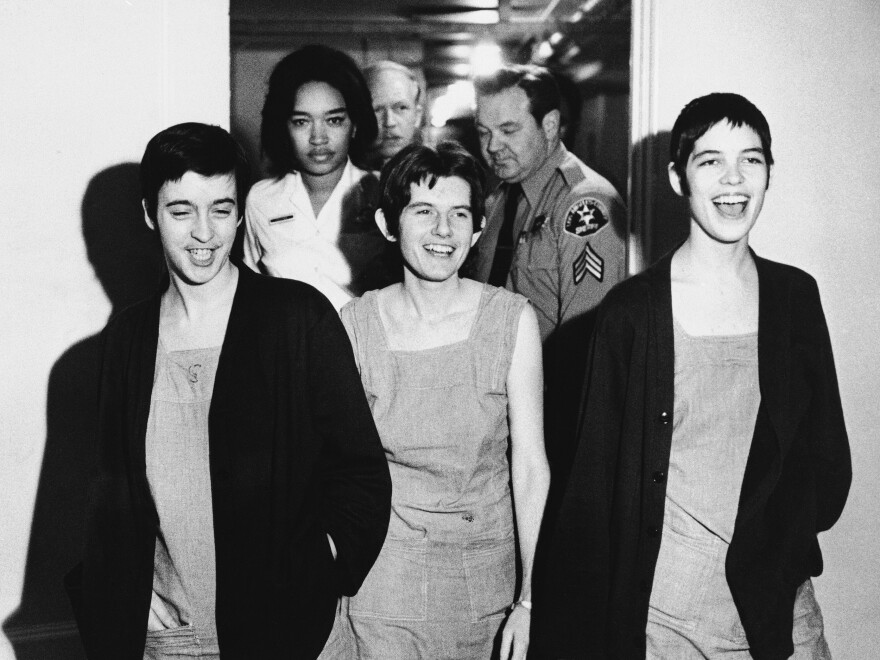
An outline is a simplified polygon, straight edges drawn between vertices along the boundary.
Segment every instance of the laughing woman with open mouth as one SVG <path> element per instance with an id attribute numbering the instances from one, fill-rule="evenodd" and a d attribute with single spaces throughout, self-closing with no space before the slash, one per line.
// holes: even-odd
<path id="1" fill-rule="evenodd" d="M 850 456 L 828 331 L 816 281 L 802 270 L 758 257 L 749 246 L 749 235 L 761 211 L 773 168 L 770 132 L 765 116 L 744 97 L 728 93 L 703 96 L 685 106 L 671 132 L 670 184 L 689 203 L 690 235 L 673 253 L 611 291 L 600 307 L 585 384 L 577 454 L 555 532 L 546 613 L 537 626 L 556 658 L 697 658 L 826 660 L 830 656 L 811 579 L 823 571 L 817 534 L 830 528 L 841 514 L 851 481 Z"/>
<path id="2" fill-rule="evenodd" d="M 388 524 L 390 476 L 344 329 L 327 298 L 303 283 L 259 276 L 229 260 L 250 173 L 242 151 L 225 130 L 191 122 L 160 131 L 148 144 L 141 166 L 146 223 L 159 234 L 169 274 L 165 286 L 150 298 L 115 315 L 105 329 L 98 416 L 100 468 L 91 488 L 85 553 L 82 565 L 67 580 L 87 657 L 91 660 L 132 660 L 293 658 L 315 660 L 330 636 L 341 595 L 355 593 L 379 551 Z M 338 646 L 339 635 L 328 643 L 328 653 Z"/>

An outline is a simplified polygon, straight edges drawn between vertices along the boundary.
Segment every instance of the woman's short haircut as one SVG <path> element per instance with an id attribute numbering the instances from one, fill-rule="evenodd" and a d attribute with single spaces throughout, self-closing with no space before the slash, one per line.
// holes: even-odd
<path id="1" fill-rule="evenodd" d="M 756 132 L 761 142 L 764 155 L 768 167 L 773 164 L 770 129 L 766 118 L 758 108 L 743 96 L 732 93 L 714 93 L 692 100 L 683 108 L 673 126 L 670 138 L 670 160 L 681 184 L 684 195 L 690 195 L 686 174 L 687 164 L 697 140 L 716 124 L 726 121 L 735 127 L 747 126 Z"/>
<path id="2" fill-rule="evenodd" d="M 349 148 L 349 157 L 357 164 L 361 164 L 370 146 L 376 137 L 378 130 L 369 89 L 359 68 L 351 57 L 341 51 L 322 45 L 307 45 L 285 56 L 275 67 L 270 77 L 268 90 L 262 112 L 261 141 L 262 150 L 268 158 L 274 174 L 279 177 L 298 168 L 288 132 L 288 121 L 293 111 L 297 92 L 302 85 L 311 82 L 324 82 L 338 91 L 344 99 L 347 112 L 356 129 Z"/>
<path id="3" fill-rule="evenodd" d="M 233 175 L 236 182 L 238 213 L 243 213 L 245 201 L 251 182 L 251 169 L 245 152 L 229 133 L 221 127 L 193 122 L 173 125 L 157 134 L 148 142 L 140 167 L 140 180 L 147 213 L 155 222 L 159 191 L 166 182 L 179 180 L 189 171 L 208 177 L 220 175 Z"/>
<path id="4" fill-rule="evenodd" d="M 470 202 L 474 231 L 480 231 L 484 214 L 484 201 L 485 175 L 483 169 L 471 154 L 455 141 L 443 141 L 434 148 L 422 145 L 409 145 L 392 157 L 382 170 L 380 178 L 380 195 L 379 206 L 383 212 L 388 230 L 393 236 L 398 237 L 400 215 L 411 199 L 411 184 L 425 184 L 432 189 L 439 178 L 459 177 L 466 182 L 470 189 Z"/>
<path id="5" fill-rule="evenodd" d="M 520 87 L 529 99 L 530 111 L 536 122 L 540 126 L 545 115 L 552 110 L 560 110 L 561 98 L 559 87 L 554 76 L 548 69 L 534 65 L 507 65 L 488 75 L 475 78 L 474 85 L 477 95 L 494 95 L 513 87 Z"/>

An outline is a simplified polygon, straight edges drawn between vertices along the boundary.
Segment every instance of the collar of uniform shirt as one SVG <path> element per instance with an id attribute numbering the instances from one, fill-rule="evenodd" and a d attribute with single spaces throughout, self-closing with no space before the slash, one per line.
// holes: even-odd
<path id="1" fill-rule="evenodd" d="M 528 202 L 531 209 L 536 209 L 545 188 L 556 170 L 561 164 L 567 152 L 561 141 L 538 170 L 537 170 L 533 176 L 521 182 L 524 194 Z"/>
<path id="2" fill-rule="evenodd" d="M 358 173 L 350 159 L 347 159 L 345 168 L 339 180 L 318 214 L 316 215 L 301 173 L 297 172 L 298 176 L 294 179 L 294 187 L 289 198 L 292 205 L 304 216 L 321 225 L 324 232 L 342 227 L 342 213 L 352 189 L 360 180 L 362 173 Z"/>

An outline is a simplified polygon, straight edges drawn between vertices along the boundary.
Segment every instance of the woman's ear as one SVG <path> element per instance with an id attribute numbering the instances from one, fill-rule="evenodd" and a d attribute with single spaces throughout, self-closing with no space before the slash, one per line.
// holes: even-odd
<path id="1" fill-rule="evenodd" d="M 156 225 L 154 221 L 150 217 L 147 208 L 147 203 L 146 199 L 142 199 L 142 205 L 144 212 L 144 219 L 147 226 L 152 230 L 156 230 Z"/>
<path id="2" fill-rule="evenodd" d="M 683 197 L 685 196 L 683 190 L 679 176 L 672 162 L 668 163 L 668 171 L 669 181 L 672 188 L 676 194 Z"/>
<path id="3" fill-rule="evenodd" d="M 381 209 L 377 209 L 374 216 L 377 226 L 388 241 L 393 242 L 397 242 L 397 237 L 395 236 L 389 231 L 384 213 Z"/>

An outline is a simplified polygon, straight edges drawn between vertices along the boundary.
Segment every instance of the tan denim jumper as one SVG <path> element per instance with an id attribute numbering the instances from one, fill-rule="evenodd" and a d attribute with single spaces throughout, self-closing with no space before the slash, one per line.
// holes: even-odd
<path id="1" fill-rule="evenodd" d="M 154 555 L 153 590 L 177 616 L 182 626 L 147 633 L 144 660 L 173 660 L 179 658 L 200 658 L 211 660 L 220 658 L 215 618 L 216 574 L 208 441 L 208 416 L 221 347 L 167 352 L 160 338 L 158 345 L 145 450 L 147 478 L 160 521 L 160 528 Z"/>
<path id="2" fill-rule="evenodd" d="M 648 660 L 692 660 L 721 657 L 733 660 L 751 659 L 748 642 L 726 579 L 725 560 L 734 530 L 741 488 L 761 398 L 758 377 L 758 333 L 727 336 L 691 336 L 674 320 L 675 370 L 674 425 L 661 544 L 652 587 L 646 636 Z M 810 579 L 799 587 L 794 607 L 793 640 L 796 660 L 825 660 L 831 657 L 823 635 L 823 622 Z"/>
<path id="3" fill-rule="evenodd" d="M 486 285 L 482 292 L 479 309 L 468 339 L 448 345 L 419 351 L 390 350 L 379 312 L 376 292 L 369 292 L 342 310 L 342 319 L 352 339 L 364 386 L 388 458 L 393 484 L 392 511 L 387 539 L 377 561 L 358 594 L 350 599 L 348 612 L 359 659 L 419 658 L 464 660 L 489 658 L 494 639 L 515 593 L 515 547 L 508 458 L 507 380 L 519 321 L 526 300 L 522 296 Z"/>

